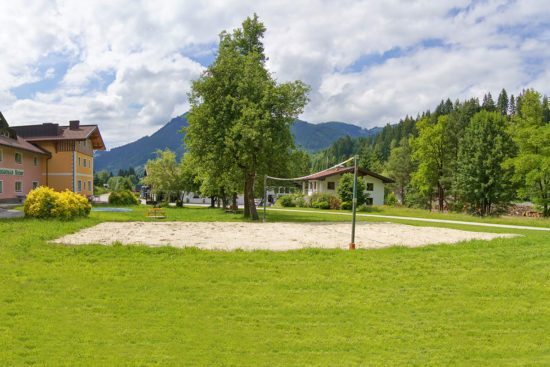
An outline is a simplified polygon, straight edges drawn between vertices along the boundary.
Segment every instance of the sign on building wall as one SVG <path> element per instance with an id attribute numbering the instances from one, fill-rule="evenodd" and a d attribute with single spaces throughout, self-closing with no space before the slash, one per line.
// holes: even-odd
<path id="1" fill-rule="evenodd" d="M 22 176 L 24 175 L 24 171 L 23 170 L 15 169 L 4 168 L 0 168 L 0 175 L 5 175 L 18 176 Z"/>

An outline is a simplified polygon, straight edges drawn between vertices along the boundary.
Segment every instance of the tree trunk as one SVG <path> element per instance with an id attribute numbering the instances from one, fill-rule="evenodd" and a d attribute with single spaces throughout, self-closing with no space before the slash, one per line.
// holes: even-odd
<path id="1" fill-rule="evenodd" d="M 245 203 L 248 207 L 248 217 L 253 220 L 260 220 L 256 209 L 254 198 L 254 191 L 255 175 L 251 174 L 247 174 L 245 177 Z"/>
<path id="2" fill-rule="evenodd" d="M 210 196 L 211 202 L 210 206 L 211 208 L 215 208 L 215 196 L 211 196 L 211 198 Z"/>
<path id="3" fill-rule="evenodd" d="M 237 199 L 238 196 L 237 193 L 233 193 L 232 198 L 232 205 L 231 209 L 235 211 L 238 210 L 238 206 Z"/>
<path id="4" fill-rule="evenodd" d="M 439 182 L 438 184 L 438 204 L 439 212 L 442 212 L 444 207 L 444 190 L 441 184 Z"/>
<path id="5" fill-rule="evenodd" d="M 248 175 L 245 175 L 244 192 L 244 217 L 249 219 L 250 215 L 249 198 L 248 199 L 249 191 L 249 187 L 248 189 L 249 184 L 248 179 Z"/>

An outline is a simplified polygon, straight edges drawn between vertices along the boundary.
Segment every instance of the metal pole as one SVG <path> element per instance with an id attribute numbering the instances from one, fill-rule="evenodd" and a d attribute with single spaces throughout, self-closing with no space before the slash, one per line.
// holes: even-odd
<path id="1" fill-rule="evenodd" d="M 354 156 L 354 176 L 353 189 L 352 212 L 352 227 L 351 242 L 349 246 L 350 251 L 355 249 L 355 234 L 356 218 L 357 196 L 357 183 L 358 175 L 357 156 Z"/>
<path id="2" fill-rule="evenodd" d="M 266 216 L 267 198 L 267 175 L 264 175 L 264 187 L 263 210 L 263 222 L 266 222 Z"/>

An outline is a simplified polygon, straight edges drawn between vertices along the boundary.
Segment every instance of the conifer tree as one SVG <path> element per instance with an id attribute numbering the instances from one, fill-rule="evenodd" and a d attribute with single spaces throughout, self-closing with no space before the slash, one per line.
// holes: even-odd
<path id="1" fill-rule="evenodd" d="M 509 103 L 506 90 L 503 88 L 498 97 L 497 104 L 497 108 L 500 113 L 504 116 L 508 114 L 508 105 Z"/>
<path id="2" fill-rule="evenodd" d="M 482 105 L 482 108 L 490 112 L 495 111 L 496 107 L 494 101 L 490 92 L 484 96 L 484 97 Z"/>
<path id="3" fill-rule="evenodd" d="M 514 95 L 512 94 L 509 101 L 509 114 L 510 116 L 514 116 L 516 112 L 516 103 Z"/>

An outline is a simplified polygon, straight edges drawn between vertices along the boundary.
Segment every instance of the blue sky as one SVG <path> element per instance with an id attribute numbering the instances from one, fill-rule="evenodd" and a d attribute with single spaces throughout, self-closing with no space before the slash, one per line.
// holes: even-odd
<path id="1" fill-rule="evenodd" d="M 309 0 L 298 2 L 286 0 L 256 2 L 233 0 L 218 2 L 178 1 L 174 0 L 144 1 L 138 7 L 132 0 L 100 0 L 92 2 L 30 1 L 21 0 L 0 3 L 0 21 L 3 26 L 0 45 L 0 109 L 12 125 L 49 121 L 64 122 L 73 119 L 99 124 L 109 147 L 121 145 L 153 132 L 173 117 L 188 110 L 187 94 L 192 81 L 215 59 L 219 31 L 234 29 L 248 16 L 256 12 L 268 28 L 264 39 L 270 72 L 280 81 L 300 79 L 311 86 L 310 103 L 300 118 L 311 122 L 344 121 L 367 127 L 380 126 L 433 107 L 443 98 L 481 97 L 487 91 L 496 96 L 502 87 L 513 95 L 526 88 L 533 88 L 550 95 L 550 8 L 541 1 L 468 1 L 458 0 L 426 1 L 370 1 L 347 0 L 336 2 Z"/>

